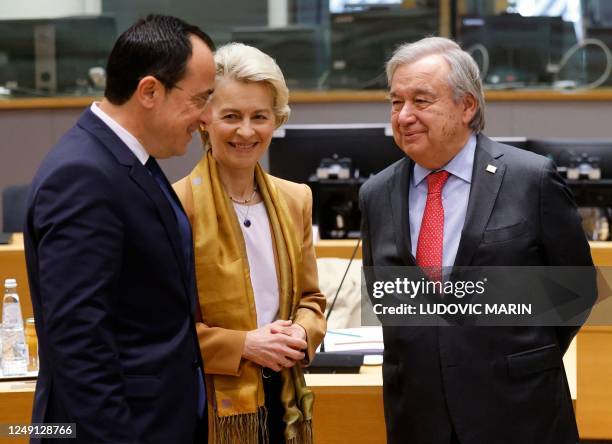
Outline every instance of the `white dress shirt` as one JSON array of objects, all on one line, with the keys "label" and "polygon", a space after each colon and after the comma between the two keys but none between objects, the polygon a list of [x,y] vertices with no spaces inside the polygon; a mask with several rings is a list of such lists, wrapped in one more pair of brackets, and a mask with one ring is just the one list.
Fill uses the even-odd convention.
[{"label": "white dress shirt", "polygon": [[148,161],[149,155],[140,142],[134,136],[100,108],[98,102],[94,102],[90,107],[91,111],[105,123],[134,154],[143,165]]}]

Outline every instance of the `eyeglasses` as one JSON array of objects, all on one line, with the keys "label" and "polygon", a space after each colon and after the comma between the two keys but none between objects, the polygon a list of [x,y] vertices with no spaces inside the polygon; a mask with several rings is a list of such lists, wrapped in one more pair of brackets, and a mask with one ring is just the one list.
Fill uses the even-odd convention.
[{"label": "eyeglasses", "polygon": [[[190,95],[190,101],[195,107],[199,109],[203,109],[207,104],[212,94],[213,90],[212,89],[194,95]],[[173,88],[177,89],[186,93],[189,94],[185,89],[177,85],[174,85]]]}]

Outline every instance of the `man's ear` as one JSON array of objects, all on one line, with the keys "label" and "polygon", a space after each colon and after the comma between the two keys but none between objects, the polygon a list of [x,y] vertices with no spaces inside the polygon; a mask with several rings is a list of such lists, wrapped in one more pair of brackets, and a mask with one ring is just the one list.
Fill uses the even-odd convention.
[{"label": "man's ear", "polygon": [[161,97],[163,93],[163,86],[159,80],[152,76],[145,76],[139,81],[134,94],[140,104],[150,110]]},{"label": "man's ear", "polygon": [[463,116],[462,120],[464,124],[469,125],[469,123],[472,119],[476,113],[478,106],[477,101],[472,94],[467,93],[462,99],[463,111]]}]

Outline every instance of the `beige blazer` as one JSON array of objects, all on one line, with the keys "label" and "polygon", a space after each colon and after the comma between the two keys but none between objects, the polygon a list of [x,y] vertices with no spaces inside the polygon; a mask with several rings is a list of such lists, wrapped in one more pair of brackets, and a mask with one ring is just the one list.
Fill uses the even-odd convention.
[{"label": "beige blazer", "polygon": [[[326,299],[319,289],[317,268],[312,236],[312,196],[310,188],[304,184],[299,184],[271,176],[269,176],[286,202],[295,230],[302,234],[302,265],[303,269],[302,296],[294,321],[301,325],[306,330],[308,347],[306,361],[310,362],[314,358],[315,351],[323,339],[326,329],[324,313]],[[246,332],[216,327],[208,327],[200,322],[195,323],[206,374],[239,375]],[[174,184],[174,188],[192,224],[194,207],[190,180],[186,177]]]}]

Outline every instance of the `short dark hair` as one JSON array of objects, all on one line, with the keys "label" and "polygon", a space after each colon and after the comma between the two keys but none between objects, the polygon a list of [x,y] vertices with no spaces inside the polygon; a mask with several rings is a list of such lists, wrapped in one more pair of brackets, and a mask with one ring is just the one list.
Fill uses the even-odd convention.
[{"label": "short dark hair", "polygon": [[197,26],[191,25],[176,17],[160,15],[150,15],[138,21],[120,35],[109,56],[107,64],[107,78],[105,96],[110,102],[116,105],[121,105],[127,102],[132,96],[140,80],[146,76],[151,75],[158,79],[167,89],[171,89],[184,77],[187,65],[192,53],[191,35],[198,37],[214,52],[215,47],[210,37]]}]

